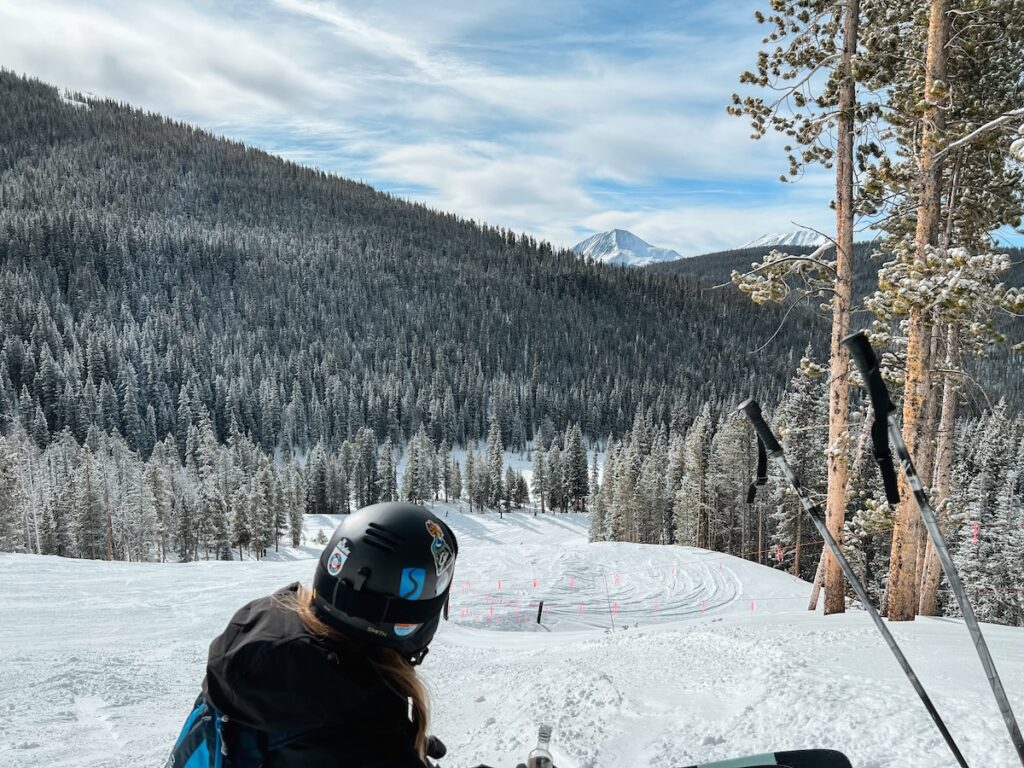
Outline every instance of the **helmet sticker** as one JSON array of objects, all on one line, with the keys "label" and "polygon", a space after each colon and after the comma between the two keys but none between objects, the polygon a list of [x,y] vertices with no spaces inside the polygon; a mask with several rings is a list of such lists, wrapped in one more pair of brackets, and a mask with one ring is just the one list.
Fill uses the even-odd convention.
[{"label": "helmet sticker", "polygon": [[394,624],[394,634],[401,637],[407,636],[415,632],[420,626],[419,624]]},{"label": "helmet sticker", "polygon": [[415,600],[419,599],[424,589],[426,578],[426,571],[422,568],[403,568],[402,573],[399,597],[409,600]]},{"label": "helmet sticker", "polygon": [[452,565],[454,561],[454,553],[451,547],[445,539],[444,531],[439,524],[432,520],[428,520],[425,525],[428,531],[433,538],[431,546],[431,551],[434,561],[437,575],[440,575]]},{"label": "helmet sticker", "polygon": [[451,581],[453,573],[453,569],[449,569],[438,576],[435,588],[435,596],[441,595],[448,586]]},{"label": "helmet sticker", "polygon": [[327,562],[327,572],[332,576],[337,576],[341,571],[350,553],[350,542],[345,538],[341,538],[335,546]]}]

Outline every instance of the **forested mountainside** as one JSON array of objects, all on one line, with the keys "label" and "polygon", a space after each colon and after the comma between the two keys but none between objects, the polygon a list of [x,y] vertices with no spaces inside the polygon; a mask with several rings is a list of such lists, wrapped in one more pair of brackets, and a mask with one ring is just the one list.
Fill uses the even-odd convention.
[{"label": "forested mountainside", "polygon": [[814,332],[804,328],[763,354],[751,355],[781,320],[779,309],[756,307],[732,292],[706,292],[698,282],[590,264],[526,237],[428,209],[169,120],[108,101],[70,102],[44,83],[5,73],[0,75],[0,311],[0,419],[20,418],[41,445],[67,427],[81,442],[91,426],[119,434],[144,455],[167,434],[184,446],[188,425],[207,412],[219,441],[227,440],[232,422],[268,452],[282,446],[335,445],[368,425],[379,438],[404,443],[423,423],[432,439],[460,443],[487,435],[489,413],[496,414],[506,444],[521,447],[543,426],[549,435],[577,422],[590,437],[624,433],[639,410],[652,409],[655,420],[692,419],[706,399],[722,405],[753,393],[774,401]]},{"label": "forested mountainside", "polygon": [[[721,286],[718,291],[733,293],[738,290],[729,284],[732,271],[748,272],[753,262],[761,262],[770,251],[775,250],[794,255],[809,255],[815,248],[794,246],[748,248],[718,252],[647,266],[644,270],[661,275],[675,275],[687,280],[694,279],[710,286]],[[989,357],[968,362],[978,385],[966,394],[977,407],[985,407],[1005,397],[1011,412],[1019,412],[1024,406],[1024,352],[1013,353],[1006,347],[992,349]],[[854,302],[859,302],[877,288],[877,272],[887,258],[875,255],[880,249],[879,243],[863,242],[855,245],[853,284]],[[998,249],[1008,254],[1012,261],[1012,267],[1004,277],[1005,284],[1024,287],[1024,248]],[[1006,318],[999,323],[1011,344],[1024,341],[1024,318]],[[784,345],[794,344],[795,340],[788,337],[791,332],[788,326],[800,326],[808,314],[794,314],[779,337]],[[872,318],[865,311],[854,314],[853,328],[868,327]]]}]

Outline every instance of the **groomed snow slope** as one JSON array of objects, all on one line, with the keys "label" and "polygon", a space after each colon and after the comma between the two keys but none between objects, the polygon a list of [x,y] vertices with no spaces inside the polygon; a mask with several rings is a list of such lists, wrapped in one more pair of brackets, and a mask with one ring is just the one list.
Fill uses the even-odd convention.
[{"label": "groomed snow slope", "polygon": [[[460,536],[461,552],[453,591],[452,622],[443,626],[421,671],[434,693],[434,731],[446,741],[453,757],[442,762],[447,768],[484,763],[509,768],[526,756],[541,721],[553,724],[558,766],[673,766],[771,750],[816,746],[844,749],[858,768],[953,766],[940,738],[867,616],[858,612],[828,618],[804,611],[809,584],[745,561],[696,549],[586,543],[586,518],[578,515],[466,515],[452,509],[447,517]],[[0,767],[69,766],[160,766],[199,688],[208,644],[240,604],[296,579],[310,581],[317,547],[307,546],[262,562],[202,562],[178,565],[107,563],[32,556],[0,555]],[[1015,758],[964,628],[957,620],[923,619],[893,629],[973,766],[1012,766]],[[987,625],[986,634],[1018,714],[1024,714],[1024,631]],[[333,528],[332,518],[309,518],[306,535]],[[538,599],[550,606],[540,627],[535,622]]]}]

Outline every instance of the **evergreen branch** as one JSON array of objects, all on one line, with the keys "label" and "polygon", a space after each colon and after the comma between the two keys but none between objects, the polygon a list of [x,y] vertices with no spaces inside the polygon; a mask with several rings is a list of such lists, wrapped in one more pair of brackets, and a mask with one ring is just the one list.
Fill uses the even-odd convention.
[{"label": "evergreen branch", "polygon": [[976,129],[965,136],[951,143],[933,155],[932,162],[939,162],[952,152],[971,143],[986,134],[1019,117],[1024,117],[1024,106],[1003,114]]},{"label": "evergreen branch", "polygon": [[809,298],[811,294],[808,293],[793,302],[787,310],[775,331],[761,346],[748,354],[756,354],[766,348],[779,334],[784,326],[786,321],[791,313],[800,303]]}]

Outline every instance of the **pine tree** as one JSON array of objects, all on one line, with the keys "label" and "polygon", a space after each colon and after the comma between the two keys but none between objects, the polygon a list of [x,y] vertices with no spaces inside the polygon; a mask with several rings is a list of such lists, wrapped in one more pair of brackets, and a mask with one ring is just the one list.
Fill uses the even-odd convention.
[{"label": "pine tree", "polygon": [[585,507],[589,489],[586,451],[583,445],[582,433],[578,425],[573,425],[567,430],[564,440],[564,472],[565,491],[568,502],[575,510],[582,511]]},{"label": "pine tree", "polygon": [[[285,465],[284,486],[283,490],[285,507],[287,511],[291,541],[293,547],[299,547],[302,539],[305,490],[302,480],[302,475],[294,461],[290,461]],[[383,500],[393,501],[395,495],[391,494]],[[390,476],[393,483],[393,469]]]},{"label": "pine tree", "polygon": [[379,501],[395,501],[398,497],[397,471],[394,458],[394,447],[390,435],[384,442],[378,461],[377,473],[379,488]]},{"label": "pine tree", "polygon": [[503,484],[503,475],[504,469],[502,436],[499,422],[495,415],[491,420],[488,436],[487,451],[488,449],[487,469],[489,484],[489,495],[486,502],[488,506],[496,509],[500,507],[502,499],[505,495]]},{"label": "pine tree", "polygon": [[687,431],[683,444],[683,465],[680,483],[673,500],[673,523],[675,542],[690,546],[706,547],[709,540],[707,536],[710,499],[708,471],[712,434],[710,404],[705,403],[700,413]]},{"label": "pine tree", "polygon": [[453,457],[451,461],[450,468],[448,475],[447,493],[447,497],[454,501],[458,501],[462,499],[463,491],[463,479],[460,464]]},{"label": "pine tree", "polygon": [[17,467],[18,456],[6,439],[0,436],[0,550],[16,551],[24,547],[24,537],[18,535],[22,508],[26,495],[21,483]]},{"label": "pine tree", "polygon": [[102,559],[105,555],[106,524],[103,503],[101,494],[99,473],[91,450],[87,447],[83,453],[81,464],[76,479],[76,496],[74,530],[76,550],[79,557],[90,559]]},{"label": "pine tree", "polygon": [[476,503],[479,493],[479,488],[477,480],[478,471],[476,458],[472,447],[467,451],[466,462],[466,486],[467,498],[469,505],[469,511],[472,512],[474,503]]},{"label": "pine tree", "polygon": [[553,440],[547,458],[549,493],[549,507],[553,510],[558,509],[564,512],[567,508],[567,496],[565,490],[564,475],[562,455],[556,440]]},{"label": "pine tree", "polygon": [[[827,406],[823,384],[823,370],[805,357],[798,372],[790,382],[787,392],[774,417],[774,425],[780,436],[788,461],[806,489],[815,496],[823,492],[826,442]],[[812,576],[816,563],[808,557],[803,545],[806,541],[819,538],[807,518],[799,499],[787,483],[773,483],[771,492],[774,505],[772,545],[784,553],[784,561],[795,575],[803,577]]]},{"label": "pine tree", "polygon": [[550,492],[550,480],[548,471],[547,456],[543,448],[538,446],[534,450],[532,464],[532,490],[534,497],[539,500],[541,514],[545,513],[546,509],[545,504]]},{"label": "pine tree", "polygon": [[610,490],[609,476],[613,467],[611,456],[612,445],[610,440],[606,447],[607,455],[604,470],[604,481],[601,483],[598,454],[596,450],[593,458],[590,487],[590,495],[591,511],[589,535],[589,541],[604,541],[607,537],[607,528],[606,519],[608,508],[607,498]]}]

